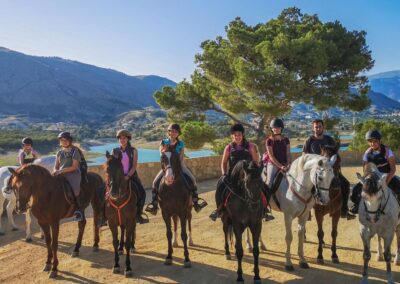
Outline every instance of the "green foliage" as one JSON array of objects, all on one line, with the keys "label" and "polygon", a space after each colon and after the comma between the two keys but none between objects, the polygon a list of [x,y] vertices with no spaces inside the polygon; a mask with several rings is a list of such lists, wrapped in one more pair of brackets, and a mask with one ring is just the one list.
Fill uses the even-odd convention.
[{"label": "green foliage", "polygon": [[336,125],[338,125],[340,122],[340,118],[334,117],[327,117],[323,119],[324,123],[324,129],[328,131],[332,131]]},{"label": "green foliage", "polygon": [[231,138],[229,137],[225,137],[227,138],[218,139],[214,139],[216,140],[212,141],[212,149],[216,154],[221,155],[223,154],[225,147],[227,144],[231,143]]},{"label": "green foliage", "polygon": [[90,127],[87,125],[81,125],[76,129],[75,134],[76,139],[81,140],[87,139],[91,139],[95,137],[97,133],[97,132],[94,128]]},{"label": "green foliage", "polygon": [[192,149],[198,149],[202,147],[206,142],[214,140],[215,136],[214,129],[210,127],[207,123],[203,122],[186,122],[182,127],[182,131],[181,138],[185,143],[186,147]]},{"label": "green foliage", "polygon": [[[205,121],[204,111],[213,110],[223,114],[232,121],[240,122],[255,132],[258,138],[265,137],[264,129],[272,117],[281,116],[291,111],[291,102],[302,102],[313,105],[319,110],[325,110],[335,106],[350,110],[360,111],[369,106],[367,76],[360,75],[373,67],[371,53],[366,44],[364,31],[349,31],[337,21],[322,23],[316,15],[303,15],[298,8],[284,9],[277,18],[262,24],[249,26],[238,17],[226,27],[226,37],[218,37],[214,40],[206,40],[201,44],[202,52],[195,57],[198,67],[191,77],[191,81],[182,81],[175,88],[165,87],[154,95],[158,104],[168,111],[168,118],[177,121]],[[350,88],[359,92],[350,92]]]},{"label": "green foliage", "polygon": [[21,142],[22,138],[27,137],[31,137],[34,142],[34,148],[39,151],[43,153],[49,152],[53,150],[57,147],[58,143],[58,139],[57,138],[58,132],[54,131],[25,130],[16,129],[18,130],[4,130],[0,131],[0,148],[4,151],[15,151],[21,148]]},{"label": "green foliage", "polygon": [[382,143],[389,147],[393,150],[398,150],[400,146],[400,127],[396,125],[383,121],[371,120],[367,120],[369,121],[362,122],[355,125],[355,135],[354,139],[350,145],[350,150],[355,151],[364,152],[369,146],[365,139],[365,135],[367,131],[375,129],[379,130],[382,136]]}]

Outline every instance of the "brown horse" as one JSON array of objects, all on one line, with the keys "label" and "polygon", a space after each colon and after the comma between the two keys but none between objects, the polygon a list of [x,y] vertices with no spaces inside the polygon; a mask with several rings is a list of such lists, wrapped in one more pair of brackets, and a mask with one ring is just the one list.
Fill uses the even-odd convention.
[{"label": "brown horse", "polygon": [[166,265],[172,265],[172,256],[173,250],[172,245],[172,241],[171,218],[175,216],[180,219],[181,227],[181,236],[184,247],[184,267],[187,268],[191,267],[191,263],[189,258],[189,254],[187,244],[187,236],[186,227],[188,216],[188,208],[191,202],[190,193],[183,180],[183,174],[179,155],[174,151],[170,152],[164,152],[161,156],[161,165],[164,175],[160,184],[158,197],[160,206],[167,231],[168,247],[168,254],[165,261]]},{"label": "brown horse", "polygon": [[[339,259],[336,253],[336,248],[337,228],[341,213],[342,203],[343,202],[342,197],[340,180],[339,176],[340,172],[340,159],[339,155],[333,167],[334,173],[334,178],[329,189],[329,202],[325,205],[317,204],[316,203],[314,207],[316,220],[317,221],[318,229],[317,235],[319,240],[317,262],[320,264],[324,264],[323,254],[322,256],[324,242],[323,240],[324,236],[323,225],[324,216],[328,214],[332,217],[332,229],[331,234],[332,240],[332,244],[331,248],[332,254],[331,258],[333,263],[339,263]],[[321,155],[330,158],[338,152],[340,146],[338,142],[335,148],[321,147]]]},{"label": "brown horse", "polygon": [[[192,229],[191,225],[192,215],[192,210],[193,206],[191,203],[188,207],[187,218],[187,224],[189,233],[188,236],[188,244],[189,246],[193,246],[194,245],[192,237]],[[175,215],[172,217],[174,226],[173,237],[173,247],[178,247],[177,227],[178,227],[178,217]]]},{"label": "brown horse", "polygon": [[[113,273],[120,273],[119,256],[121,246],[125,245],[126,252],[125,267],[124,273],[126,277],[132,276],[132,272],[130,258],[130,251],[132,247],[134,247],[136,222],[137,198],[132,188],[131,190],[131,182],[124,179],[125,178],[121,161],[122,155],[120,154],[116,157],[106,152],[105,174],[106,178],[107,190],[106,204],[107,203],[105,214],[112,234],[115,259],[113,269]],[[118,241],[118,227],[121,227],[121,242]],[[126,240],[124,243],[124,236]]]},{"label": "brown horse", "polygon": [[[52,176],[48,170],[38,165],[26,165],[16,170],[9,169],[12,175],[11,180],[11,185],[15,192],[17,199],[17,204],[16,208],[18,213],[25,212],[28,208],[28,204],[32,197],[31,213],[36,217],[41,228],[44,233],[48,252],[46,264],[43,271],[50,271],[49,277],[52,278],[56,277],[58,272],[58,260],[57,255],[59,231],[60,220],[72,216],[73,208],[73,204],[68,196],[70,192],[69,184],[65,178]],[[99,234],[99,230],[97,225],[104,202],[102,199],[104,187],[103,179],[95,173],[87,173],[88,181],[82,184],[80,196],[83,211],[91,202],[94,214],[94,241],[93,250],[98,252]],[[78,256],[86,222],[85,217],[83,221],[78,222],[79,231],[77,241],[72,256]]]}]

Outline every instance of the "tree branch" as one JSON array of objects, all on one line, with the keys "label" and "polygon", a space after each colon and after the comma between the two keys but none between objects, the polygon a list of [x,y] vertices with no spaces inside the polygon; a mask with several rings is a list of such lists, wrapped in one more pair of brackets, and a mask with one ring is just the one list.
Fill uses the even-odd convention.
[{"label": "tree branch", "polygon": [[241,120],[231,114],[230,113],[223,110],[219,108],[214,105],[210,108],[210,109],[223,114],[227,116],[233,120],[239,123],[243,124],[243,125],[253,129],[253,130],[258,131],[258,128],[255,126],[251,124]]}]

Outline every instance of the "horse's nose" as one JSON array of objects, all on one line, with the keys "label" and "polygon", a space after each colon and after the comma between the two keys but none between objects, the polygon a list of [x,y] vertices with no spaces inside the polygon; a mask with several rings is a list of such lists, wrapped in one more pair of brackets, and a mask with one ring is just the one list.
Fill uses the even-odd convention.
[{"label": "horse's nose", "polygon": [[168,176],[166,176],[166,183],[168,184],[172,184],[174,180],[174,176],[170,175]]}]

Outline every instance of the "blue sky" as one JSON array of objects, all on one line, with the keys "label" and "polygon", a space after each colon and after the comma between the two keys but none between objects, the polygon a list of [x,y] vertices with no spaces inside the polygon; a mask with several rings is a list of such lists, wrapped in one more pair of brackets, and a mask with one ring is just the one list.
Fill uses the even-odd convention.
[{"label": "blue sky", "polygon": [[103,67],[115,69],[131,75],[142,75],[155,74],[179,81],[185,78],[189,78],[195,67],[194,55],[200,51],[199,45],[203,41],[224,34],[224,27],[238,15],[248,24],[256,24],[276,17],[282,9],[292,6],[298,6],[303,13],[318,14],[322,21],[338,20],[350,30],[366,30],[367,40],[375,60],[375,67],[371,70],[370,74],[400,69],[400,39],[398,35],[400,28],[400,18],[397,13],[400,9],[400,1],[346,0],[305,0],[301,1],[277,0],[242,1],[234,0],[139,0],[135,1],[119,0],[110,1],[90,0],[45,0],[27,1],[15,0],[11,1],[1,0],[0,5],[0,46],[5,47],[28,54],[46,56],[57,56]]}]

